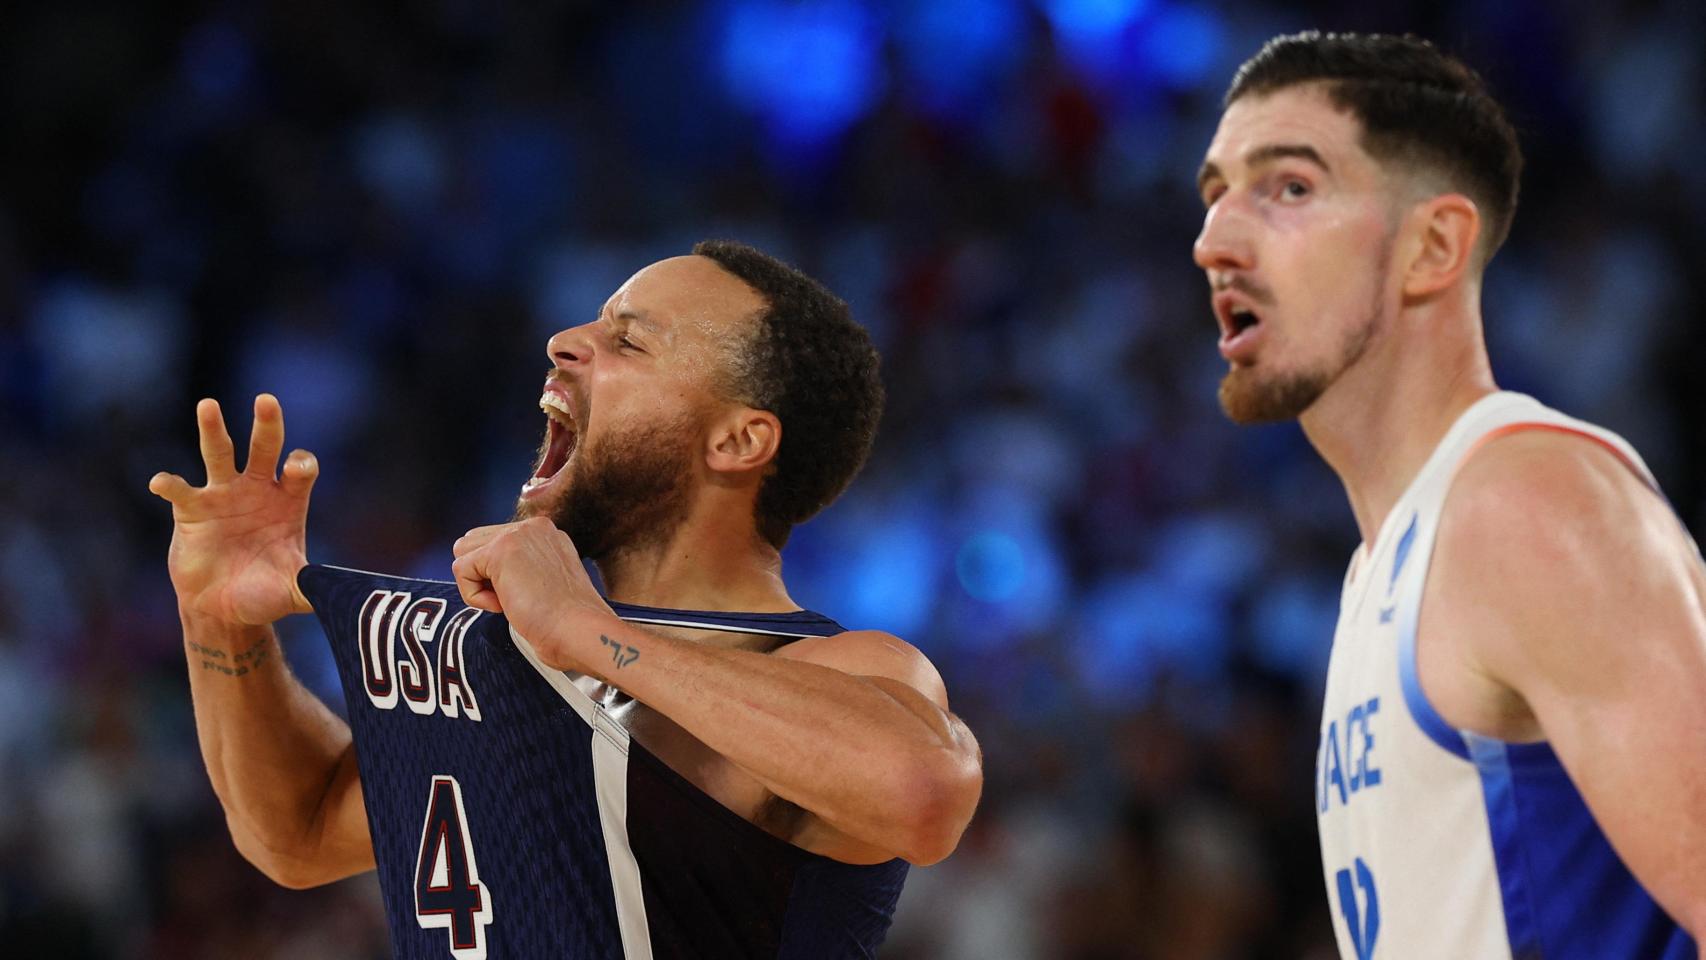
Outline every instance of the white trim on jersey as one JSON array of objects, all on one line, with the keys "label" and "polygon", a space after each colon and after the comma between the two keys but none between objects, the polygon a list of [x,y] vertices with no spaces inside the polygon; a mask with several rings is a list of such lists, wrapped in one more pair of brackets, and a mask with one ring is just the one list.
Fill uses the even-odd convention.
[{"label": "white trim on jersey", "polygon": [[816,635],[803,633],[797,630],[772,630],[715,623],[663,618],[652,618],[618,614],[626,622],[687,628],[712,630],[721,632],[788,637],[800,639]]},{"label": "white trim on jersey", "polygon": [[563,672],[544,665],[531,644],[511,626],[510,635],[517,648],[540,675],[591,727],[595,789],[625,960],[653,960],[641,878],[626,828],[628,752],[630,739],[627,731]]}]

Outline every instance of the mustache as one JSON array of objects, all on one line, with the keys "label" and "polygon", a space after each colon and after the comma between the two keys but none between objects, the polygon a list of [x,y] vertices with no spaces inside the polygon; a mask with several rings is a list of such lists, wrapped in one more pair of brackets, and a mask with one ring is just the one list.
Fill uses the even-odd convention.
[{"label": "mustache", "polygon": [[1240,274],[1234,274],[1229,276],[1224,275],[1211,280],[1211,292],[1216,294],[1229,291],[1243,294],[1259,305],[1270,305],[1275,301],[1270,289]]}]

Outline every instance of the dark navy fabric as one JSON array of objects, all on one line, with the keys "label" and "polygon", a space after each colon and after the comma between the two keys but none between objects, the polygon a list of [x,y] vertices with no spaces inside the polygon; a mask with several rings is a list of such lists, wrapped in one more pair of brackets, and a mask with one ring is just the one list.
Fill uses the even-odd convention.
[{"label": "dark navy fabric", "polygon": [[449,609],[439,627],[464,606],[453,584],[384,577],[312,565],[299,575],[299,586],[313,605],[333,651],[347,703],[394,952],[398,958],[452,957],[450,932],[422,927],[416,916],[415,876],[433,777],[452,776],[460,783],[479,881],[489,890],[492,917],[484,932],[487,957],[556,957],[599,960],[622,956],[609,871],[593,788],[591,741],[587,725],[537,673],[514,645],[503,617],[480,613],[463,640],[463,674],[476,699],[481,720],[411,712],[402,702],[392,709],[377,709],[370,700],[359,650],[362,612],[376,590],[444,599]]},{"label": "dark navy fabric", "polygon": [[886,934],[910,866],[898,859],[871,866],[848,865],[806,852],[758,828],[704,794],[654,756],[636,747],[632,750],[629,777],[629,835],[642,872],[648,920],[656,956],[714,959],[729,957],[776,957],[788,960],[872,957]]},{"label": "dark navy fabric", "polygon": [[[466,609],[453,585],[311,565],[298,576],[332,647],[345,693],[394,949],[397,957],[485,957],[620,958],[623,954],[593,772],[592,729],[514,646],[504,617]],[[773,957],[798,960],[872,957],[887,931],[907,870],[904,860],[856,867],[811,854],[771,835],[723,807],[635,743],[629,745],[627,831],[641,879],[654,958]],[[446,884],[444,847],[454,846],[455,830],[432,832],[427,809],[448,810],[443,778],[457,782],[487,921],[430,914],[423,928],[416,896],[421,885]],[[832,620],[815,613],[760,614],[670,610],[614,604],[624,618],[800,638],[843,632]],[[362,656],[363,622],[380,655]],[[456,942],[478,924],[480,943]],[[429,908],[452,894],[426,892]],[[462,682],[443,690],[445,675]],[[481,719],[470,720],[469,696]]]}]

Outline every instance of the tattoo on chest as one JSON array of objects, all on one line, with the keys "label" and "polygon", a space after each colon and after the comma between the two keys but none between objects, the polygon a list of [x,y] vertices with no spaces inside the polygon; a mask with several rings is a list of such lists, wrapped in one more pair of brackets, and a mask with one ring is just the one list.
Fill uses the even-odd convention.
[{"label": "tattoo on chest", "polygon": [[243,677],[258,669],[268,661],[271,653],[270,639],[262,639],[244,650],[230,652],[202,645],[186,639],[186,644],[191,651],[200,656],[202,669],[234,677]]},{"label": "tattoo on chest", "polygon": [[606,646],[611,648],[612,661],[618,669],[624,668],[637,660],[640,655],[639,649],[631,645],[625,645],[602,634],[599,639]]}]

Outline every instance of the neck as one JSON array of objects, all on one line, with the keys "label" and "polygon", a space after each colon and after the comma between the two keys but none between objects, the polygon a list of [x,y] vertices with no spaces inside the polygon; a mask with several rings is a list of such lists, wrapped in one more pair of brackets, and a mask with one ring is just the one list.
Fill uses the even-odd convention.
[{"label": "neck", "polygon": [[1306,436],[1343,482],[1364,544],[1371,546],[1383,522],[1450,427],[1475,402],[1496,390],[1480,334],[1478,312],[1461,310],[1446,316],[1442,311],[1401,313],[1386,337],[1352,366],[1299,419]]},{"label": "neck", "polygon": [[786,612],[800,609],[789,596],[782,579],[780,553],[754,532],[750,500],[745,505],[722,502],[728,497],[715,494],[701,498],[675,531],[653,543],[617,551],[596,561],[609,598],[617,602],[676,609],[757,612]]}]

